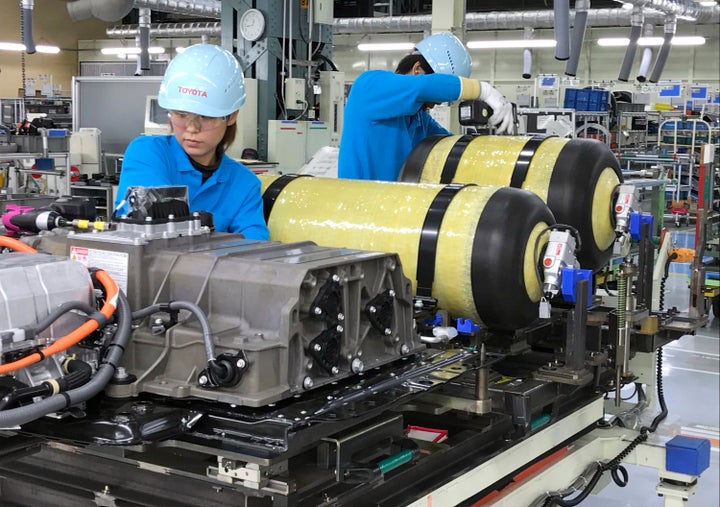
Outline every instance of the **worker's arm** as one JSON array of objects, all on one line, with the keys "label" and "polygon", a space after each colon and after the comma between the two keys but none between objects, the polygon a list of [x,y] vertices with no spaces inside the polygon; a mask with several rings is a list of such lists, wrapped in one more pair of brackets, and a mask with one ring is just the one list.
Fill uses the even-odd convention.
[{"label": "worker's arm", "polygon": [[368,71],[358,77],[352,87],[348,101],[348,105],[355,114],[363,115],[369,120],[384,120],[404,116],[414,115],[427,102],[441,103],[457,100],[460,96],[461,87],[460,80],[457,76],[442,74],[433,74],[416,76],[396,74],[388,71]]},{"label": "worker's arm", "polygon": [[[122,169],[115,201],[116,208],[122,202],[129,187],[136,186],[152,187],[156,186],[173,185],[170,175],[170,168],[174,166],[172,162],[170,150],[163,149],[164,145],[152,136],[142,136],[133,140],[128,146],[123,157]],[[128,211],[126,203],[116,212],[120,215]]]},{"label": "worker's arm", "polygon": [[500,92],[487,82],[474,80],[460,77],[461,85],[460,100],[481,100],[488,104],[493,111],[493,115],[489,119],[489,123],[496,128],[496,132],[500,134],[507,132],[509,133],[513,123],[512,105]]}]

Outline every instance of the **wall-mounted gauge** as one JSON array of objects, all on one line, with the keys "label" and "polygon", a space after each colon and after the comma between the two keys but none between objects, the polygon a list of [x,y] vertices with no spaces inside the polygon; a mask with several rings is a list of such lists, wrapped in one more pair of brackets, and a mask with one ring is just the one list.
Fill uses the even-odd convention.
[{"label": "wall-mounted gauge", "polygon": [[265,18],[262,12],[257,9],[252,8],[245,11],[242,15],[240,21],[240,31],[241,35],[245,40],[252,41],[258,40],[263,34],[265,27]]}]

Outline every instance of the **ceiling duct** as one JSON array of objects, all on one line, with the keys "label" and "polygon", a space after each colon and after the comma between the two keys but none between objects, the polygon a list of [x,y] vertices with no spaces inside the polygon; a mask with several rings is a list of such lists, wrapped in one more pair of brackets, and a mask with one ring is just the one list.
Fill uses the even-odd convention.
[{"label": "ceiling duct", "polygon": [[618,81],[627,82],[630,74],[631,69],[635,56],[638,45],[638,41],[641,35],[644,22],[644,18],[642,8],[634,7],[631,19],[631,31],[629,40],[619,74]]},{"label": "ceiling duct", "polygon": [[138,55],[137,66],[135,74],[137,76],[143,75],[143,71],[150,70],[149,45],[150,36],[149,35],[149,30],[151,22],[151,10],[149,9],[143,8],[138,10],[139,20],[139,32],[136,38],[136,44],[141,50],[140,54]]},{"label": "ceiling duct", "polygon": [[649,81],[652,83],[658,83],[669,55],[672,41],[676,31],[676,16],[668,14],[664,28],[664,34],[663,43],[659,51]]},{"label": "ceiling duct", "polygon": [[576,77],[579,60],[583,45],[587,23],[588,11],[590,7],[590,0],[576,0],[575,5],[575,18],[572,31],[572,38],[570,48],[570,54],[566,64],[565,75]]},{"label": "ceiling duct", "polygon": [[193,1],[171,0],[134,0],[134,7],[139,8],[145,8],[153,11],[186,15],[190,16],[216,19],[220,19],[221,15],[221,0],[197,0]]},{"label": "ceiling duct", "polygon": [[[532,76],[532,50],[527,47],[523,49],[523,66],[522,77],[525,79],[530,79]],[[534,36],[534,29],[531,27],[524,27],[524,40],[531,40]]]},{"label": "ceiling duct", "polygon": [[[219,36],[221,33],[221,27],[220,22],[210,22],[169,23],[163,24],[151,24],[149,28],[151,37],[157,38]],[[130,38],[136,36],[140,27],[136,25],[119,25],[106,29],[107,36],[111,38]]]},{"label": "ceiling duct", "polygon": [[32,14],[34,5],[34,0],[22,0],[20,5],[21,9],[21,30],[23,42],[25,46],[25,52],[28,54],[34,54],[36,51],[33,35],[33,18]]},{"label": "ceiling duct", "polygon": [[554,28],[556,44],[555,51],[555,59],[562,61],[567,61],[570,56],[570,13],[569,0],[553,0],[553,6]]},{"label": "ceiling duct", "polygon": [[[652,58],[652,47],[644,47],[643,53],[638,71],[637,80],[642,83],[646,81]],[[654,29],[652,24],[647,23],[644,28],[644,37],[652,37]]]},{"label": "ceiling duct", "polygon": [[73,21],[79,21],[93,17],[108,22],[118,21],[128,14],[133,9],[133,0],[77,0],[67,3],[67,10],[70,16]]},{"label": "ceiling duct", "polygon": [[[403,15],[401,16],[352,18],[335,18],[333,24],[333,34],[431,32],[432,15]],[[554,15],[552,10],[528,11],[476,13],[467,13],[465,19],[465,29],[469,31],[522,29],[526,27],[539,28],[554,28]],[[208,18],[219,19],[219,2],[188,2],[153,0],[134,0],[135,7],[148,7],[155,11],[203,15]],[[150,28],[151,37],[181,37],[211,35],[220,35],[220,21],[217,22],[198,22],[159,24],[153,24]],[[608,27],[628,26],[631,22],[632,12],[626,9],[588,9],[587,26]],[[720,6],[693,9],[700,12],[696,18],[698,24],[716,24],[720,22]],[[108,37],[115,38],[134,37],[137,33],[137,25],[117,25],[106,30]],[[645,11],[645,23],[664,24],[665,14],[659,12]],[[180,5],[194,5],[195,9],[191,11],[179,9]],[[570,11],[570,22],[575,23],[575,11]],[[632,0],[639,2],[649,2],[649,0]],[[169,3],[174,7],[171,11]]]},{"label": "ceiling duct", "polygon": [[[333,34],[422,32],[431,30],[431,15],[415,15],[410,16],[375,17],[369,18],[343,18],[335,19],[333,25]],[[499,30],[522,29],[527,26],[535,28],[554,28],[554,15],[552,10],[529,11],[474,13],[468,13],[465,18],[465,29],[469,31],[482,30]],[[593,9],[588,11],[587,25],[597,27],[608,27],[629,26],[632,12],[621,8],[615,9]],[[701,12],[696,16],[697,24],[717,24],[720,20],[720,6],[694,9]],[[645,22],[663,24],[666,17],[663,13],[645,11]],[[574,22],[575,13],[571,11],[570,20]]]},{"label": "ceiling duct", "polygon": [[706,14],[707,9],[700,6],[692,0],[622,0],[623,2],[637,7],[654,9],[665,14],[672,14],[676,16],[681,16],[691,18],[698,20]]}]

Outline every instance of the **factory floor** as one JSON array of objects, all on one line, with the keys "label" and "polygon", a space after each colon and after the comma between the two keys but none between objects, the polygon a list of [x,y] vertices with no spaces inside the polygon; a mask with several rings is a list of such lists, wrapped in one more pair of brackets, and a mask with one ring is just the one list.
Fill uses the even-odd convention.
[{"label": "factory floor", "polygon": [[[663,348],[664,393],[669,414],[658,430],[659,438],[670,438],[678,434],[708,438],[711,442],[710,466],[700,477],[696,493],[687,503],[688,507],[720,507],[720,454],[719,450],[720,402],[720,318],[711,314],[711,320],[705,327],[698,329],[695,335],[687,335]],[[581,505],[585,507],[664,507],[664,500],[655,493],[658,478],[657,469],[628,465],[629,483],[625,488],[620,488],[611,482],[599,494],[588,497]],[[686,311],[689,303],[689,294],[686,274],[672,268],[667,282],[666,307],[676,306],[681,311]],[[655,414],[648,414],[648,424]]]}]

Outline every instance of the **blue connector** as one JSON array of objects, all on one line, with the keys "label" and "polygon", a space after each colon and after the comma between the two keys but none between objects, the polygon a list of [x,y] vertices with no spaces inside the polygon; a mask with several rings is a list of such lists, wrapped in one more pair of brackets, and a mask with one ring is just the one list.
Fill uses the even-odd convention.
[{"label": "blue connector", "polygon": [[442,323],[443,319],[441,314],[440,313],[436,313],[432,319],[429,319],[423,322],[424,325],[433,326],[433,327],[442,325]]},{"label": "blue connector", "polygon": [[480,325],[476,324],[470,319],[456,318],[456,327],[459,333],[471,334],[476,332],[480,330]]},{"label": "blue connector", "polygon": [[589,307],[592,302],[592,270],[585,269],[571,268],[566,267],[562,269],[561,278],[561,294],[564,300],[571,303],[576,303],[577,299],[577,285],[580,280],[587,280],[587,303]]},{"label": "blue connector", "polygon": [[635,212],[630,214],[629,231],[632,240],[639,241],[641,237],[642,225],[646,223],[649,224],[650,230],[652,236],[653,224],[654,222],[653,215],[649,213],[639,213]]}]

